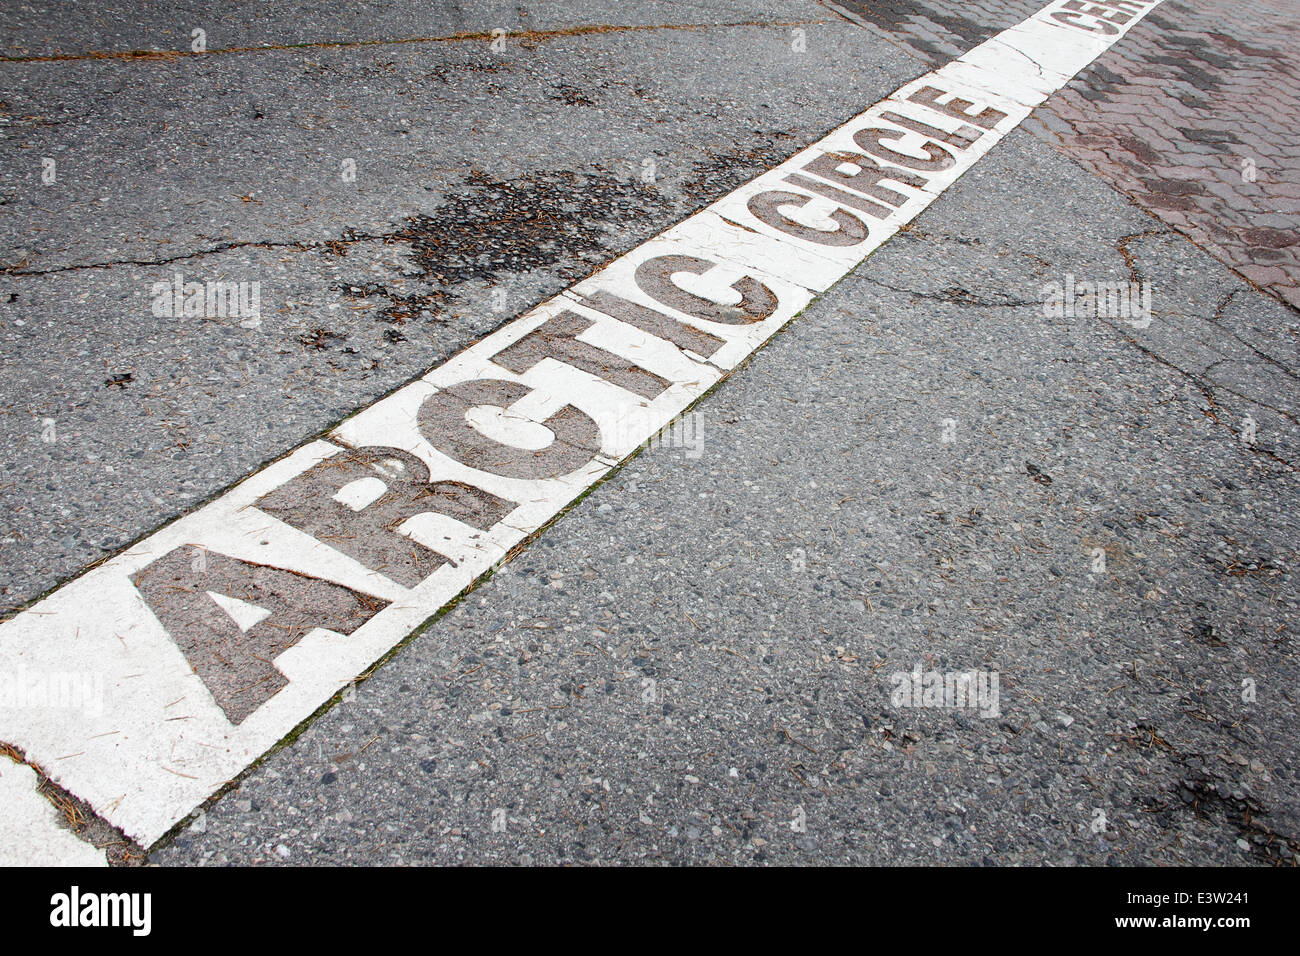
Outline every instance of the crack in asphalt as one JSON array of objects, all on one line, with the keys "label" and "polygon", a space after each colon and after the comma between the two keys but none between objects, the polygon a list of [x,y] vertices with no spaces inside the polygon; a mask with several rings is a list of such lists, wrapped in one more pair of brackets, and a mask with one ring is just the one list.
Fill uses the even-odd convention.
[{"label": "crack in asphalt", "polygon": [[[1294,423],[1300,424],[1296,416],[1259,398],[1248,395],[1221,384],[1210,382],[1204,377],[1215,366],[1235,359],[1225,357],[1212,362],[1198,374],[1189,372],[1140,343],[1132,336],[1102,316],[1098,316],[1099,320],[1114,330],[1141,351],[1190,379],[1214,406],[1212,390],[1216,387],[1243,400],[1265,407]],[[1236,339],[1291,378],[1300,380],[1300,376],[1282,362],[1263,352],[1222,324],[1223,312],[1231,301],[1243,289],[1236,289],[1229,293],[1219,304],[1208,322]],[[1138,267],[1133,253],[1127,248],[1133,240],[1157,236],[1175,236],[1187,239],[1181,232],[1170,230],[1149,230],[1122,236],[1115,245],[1128,266],[1132,281],[1136,283],[1145,281],[1145,276]],[[1264,453],[1293,469],[1294,464],[1252,444],[1251,449]]]},{"label": "crack in asphalt", "polygon": [[1146,278],[1137,266],[1134,255],[1129,251],[1128,246],[1132,241],[1143,238],[1181,234],[1176,233],[1170,229],[1159,229],[1155,230],[1147,230],[1126,235],[1116,241],[1116,248],[1125,261],[1130,273],[1131,281],[1136,284],[1144,282]]},{"label": "crack in asphalt", "polygon": [[[1262,359],[1277,368],[1288,377],[1300,381],[1300,376],[1280,360],[1265,352],[1233,330],[1223,325],[1221,320],[1223,313],[1234,297],[1244,290],[1240,289],[1230,291],[1217,308],[1214,316],[1210,321],[1252,351]],[[1229,361],[1228,358],[1221,361]]]},{"label": "crack in asphalt", "polygon": [[[572,216],[554,216],[567,200],[580,196],[626,207],[628,199],[635,199],[647,215],[672,200],[617,178],[608,170],[598,166],[586,172],[541,170],[512,181],[495,181],[473,170],[457,191],[449,192],[438,207],[406,216],[388,232],[372,233],[345,228],[333,239],[238,239],[158,258],[128,258],[27,269],[28,258],[0,266],[0,276],[39,277],[118,267],[161,267],[184,261],[246,249],[313,251],[326,250],[342,257],[350,246],[366,242],[409,243],[416,254],[431,254],[447,243],[437,235],[473,227],[478,237],[470,246],[481,246],[486,240],[513,241],[516,257],[531,261],[547,258],[536,251],[545,247],[545,241],[530,242],[547,222],[554,224],[554,239],[573,243],[573,230],[583,223],[600,224],[600,217],[590,215],[581,224]],[[754,169],[767,169],[788,157],[789,148],[783,144],[769,148],[755,148],[728,154],[712,152],[693,164],[691,176],[680,187],[692,204],[704,204],[741,182]],[[512,223],[528,235],[515,235],[505,228]],[[632,218],[629,208],[619,209],[623,222]],[[513,208],[513,202],[525,203],[523,213]],[[563,187],[568,187],[573,196],[563,195]]]},{"label": "crack in asphalt", "polygon": [[[1212,770],[1212,755],[1196,752],[1187,752],[1173,745],[1150,724],[1140,722],[1134,729],[1148,735],[1145,741],[1137,734],[1128,735],[1110,734],[1111,738],[1137,749],[1166,749],[1172,762],[1172,798],[1159,807],[1154,805],[1160,798],[1155,790],[1148,792],[1147,799],[1151,805],[1143,809],[1146,813],[1172,814],[1179,809],[1185,809],[1200,817],[1215,809],[1222,814],[1226,823],[1235,827],[1243,837],[1259,835],[1267,840],[1262,844],[1248,839],[1253,857],[1265,863],[1281,863],[1282,859],[1273,848],[1276,841],[1281,841],[1293,854],[1300,850],[1300,838],[1275,830],[1256,818],[1271,816],[1270,807],[1229,785],[1227,795],[1219,787],[1229,781]],[[1230,728],[1234,725],[1219,717],[1220,728]],[[1198,717],[1193,711],[1182,711],[1189,716]],[[1200,719],[1207,718],[1209,714],[1201,714]]]},{"label": "crack in asphalt", "polygon": [[240,240],[224,243],[208,248],[158,259],[127,259],[68,265],[42,269],[23,269],[20,264],[0,266],[0,275],[20,277],[38,277],[72,272],[128,266],[148,267],[168,265],[177,262],[200,257],[220,254],[246,248],[275,249],[294,249],[305,252],[323,248],[332,250],[336,245],[372,241],[393,240],[394,234],[380,235],[361,234],[347,231],[338,239],[304,241]]},{"label": "crack in asphalt", "polygon": [[[292,51],[303,49],[345,49],[430,43],[491,42],[499,36],[490,31],[474,31],[448,35],[366,40],[313,41],[309,42],[215,49],[200,52],[189,50],[156,50],[94,51],[76,54],[60,53],[41,55],[0,57],[0,63],[35,63],[81,61],[173,61],[184,58],[221,55]],[[547,30],[508,31],[505,38],[527,44],[568,37],[628,32],[687,31],[757,27],[789,27],[824,24],[832,21],[819,20],[772,21],[753,20],[708,24],[648,24],[635,25],[597,24]]]},{"label": "crack in asphalt", "polygon": [[[1195,385],[1211,406],[1204,412],[1208,418],[1239,439],[1239,434],[1228,424],[1219,420],[1214,411],[1218,404],[1215,399],[1216,389],[1267,409],[1296,424],[1300,424],[1297,416],[1268,402],[1207,378],[1209,371],[1217,365],[1238,360],[1228,356],[1214,361],[1199,373],[1187,370],[1140,342],[1128,332],[1103,316],[1096,317],[1148,358],[1182,375]],[[1042,305],[1040,300],[1026,300],[1003,296],[997,300],[979,299],[964,289],[952,286],[934,293],[897,287],[877,279],[867,278],[870,283],[895,293],[967,307],[992,308],[1013,308]],[[1223,313],[1234,297],[1244,290],[1236,288],[1220,302],[1210,323],[1239,341],[1266,362],[1276,367],[1290,378],[1300,380],[1300,375],[1279,360],[1264,352],[1222,324]],[[1146,280],[1128,246],[1137,239],[1159,236],[1187,237],[1172,229],[1144,231],[1123,236],[1116,241],[1116,248],[1124,259],[1134,283]],[[1294,471],[1298,469],[1294,463],[1257,444],[1247,444],[1251,451],[1265,456]],[[930,234],[917,233],[912,237],[922,241],[934,238],[963,241],[955,237],[936,237]]]},{"label": "crack in asphalt", "polygon": [[1098,320],[1109,327],[1128,343],[1150,359],[1180,374],[1196,386],[1211,406],[1202,412],[1208,418],[1225,429],[1236,438],[1236,442],[1285,466],[1292,471],[1297,471],[1297,465],[1256,444],[1248,444],[1241,440],[1239,433],[1228,424],[1219,420],[1215,410],[1218,406],[1214,396],[1216,388],[1243,400],[1267,408],[1294,423],[1299,424],[1295,416],[1262,400],[1218,383],[1207,381],[1202,375],[1185,369],[1144,345],[1123,329],[1105,317],[1097,316]]},{"label": "crack in asphalt", "polygon": [[[1286,300],[1276,288],[1256,281],[1240,271],[1240,266],[1222,255],[1211,250],[1189,230],[1170,223],[1143,203],[1148,197],[1125,185],[1116,182],[1098,172],[1073,155],[1071,146],[1058,132],[1032,116],[1023,126],[1029,133],[1059,152],[1086,172],[1104,182],[1131,202],[1137,209],[1166,226],[1165,230],[1149,230],[1126,237],[1122,241],[1121,254],[1129,261],[1126,243],[1132,239],[1169,233],[1181,236],[1205,253],[1224,265],[1253,288],[1265,293],[1292,309],[1297,308]],[[1057,121],[1068,127],[1076,140],[1081,140],[1086,136],[1073,121],[1051,108],[1050,100],[1038,108],[1049,113]]]}]

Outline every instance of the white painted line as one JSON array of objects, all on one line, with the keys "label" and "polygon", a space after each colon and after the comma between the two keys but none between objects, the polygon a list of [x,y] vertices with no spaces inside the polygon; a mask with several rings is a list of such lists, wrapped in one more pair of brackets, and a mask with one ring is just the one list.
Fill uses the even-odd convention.
[{"label": "white painted line", "polygon": [[[1060,0],[935,72],[920,77],[813,145],[341,424],[325,441],[313,441],[0,625],[0,739],[20,747],[55,780],[144,845],[152,843],[679,414],[935,199],[1046,97],[1114,42],[1160,0]],[[52,675],[94,676],[104,699],[75,707],[33,703],[26,686]]]},{"label": "white painted line", "polygon": [[59,825],[57,809],[37,791],[39,780],[31,768],[0,756],[0,867],[23,866],[64,867],[107,867],[106,853],[83,842],[69,830]]}]

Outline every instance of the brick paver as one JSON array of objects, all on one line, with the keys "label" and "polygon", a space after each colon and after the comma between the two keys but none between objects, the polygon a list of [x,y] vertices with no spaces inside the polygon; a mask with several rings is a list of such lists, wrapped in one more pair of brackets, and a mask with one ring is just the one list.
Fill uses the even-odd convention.
[{"label": "brick paver", "polygon": [[[1027,126],[1124,192],[1159,219],[1183,233],[1250,280],[1300,309],[1300,74],[1300,5],[1293,0],[1205,0],[1194,4],[1167,0],[1114,47],[1036,112]],[[983,0],[979,2],[842,0],[841,5],[934,64],[960,53],[1037,10],[1037,0]]]}]

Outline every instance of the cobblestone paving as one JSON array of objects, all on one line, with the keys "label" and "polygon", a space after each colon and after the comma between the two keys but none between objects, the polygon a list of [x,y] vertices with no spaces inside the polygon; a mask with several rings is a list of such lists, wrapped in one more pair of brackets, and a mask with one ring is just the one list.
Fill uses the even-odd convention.
[{"label": "cobblestone paving", "polygon": [[[1207,0],[1194,4],[1168,1],[1130,32],[1124,43],[1108,52],[1035,113],[1028,126],[1077,161],[1115,185],[1153,215],[1183,233],[1254,283],[1300,309],[1300,126],[1300,18],[1295,0]],[[867,25],[901,42],[930,64],[939,64],[1033,13],[1035,0],[985,0],[981,2],[844,0],[839,5]]]}]

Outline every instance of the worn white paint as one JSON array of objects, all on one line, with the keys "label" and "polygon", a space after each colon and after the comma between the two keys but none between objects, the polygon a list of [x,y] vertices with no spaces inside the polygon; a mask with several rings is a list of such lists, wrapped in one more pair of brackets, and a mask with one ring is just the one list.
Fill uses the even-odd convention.
[{"label": "worn white paint", "polygon": [[21,866],[64,867],[107,867],[106,853],[84,842],[61,824],[58,811],[37,789],[39,781],[34,771],[27,766],[0,756],[0,867]]}]

